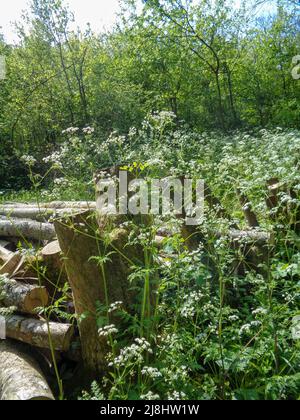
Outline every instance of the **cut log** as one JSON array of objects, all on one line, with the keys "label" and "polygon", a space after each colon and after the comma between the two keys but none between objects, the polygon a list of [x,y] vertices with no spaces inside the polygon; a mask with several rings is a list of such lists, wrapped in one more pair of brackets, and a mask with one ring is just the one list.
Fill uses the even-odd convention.
[{"label": "cut log", "polygon": [[36,400],[54,400],[54,397],[37,363],[27,353],[24,346],[6,339],[5,341],[0,342],[0,400],[4,401],[9,400],[17,400],[21,401]]},{"label": "cut log", "polygon": [[39,348],[50,348],[50,335],[54,350],[66,352],[69,350],[71,342],[74,336],[74,327],[69,324],[65,324],[50,322],[48,323],[45,321],[14,315],[5,317],[6,325],[6,333],[7,337],[26,343]]},{"label": "cut log", "polygon": [[0,245],[0,266],[4,264],[10,259],[11,255],[12,255],[10,251],[9,251],[5,248]]},{"label": "cut log", "polygon": [[35,240],[39,241],[48,240],[52,240],[56,237],[55,232],[53,225],[49,223],[41,223],[29,220],[10,219],[12,220],[0,220],[0,236],[5,238],[10,237],[21,237]]},{"label": "cut log", "polygon": [[0,275],[4,275],[5,274],[9,276],[12,276],[17,270],[18,272],[18,268],[23,261],[24,261],[24,257],[19,253],[10,253],[10,254],[6,256],[6,260],[7,261],[3,260],[4,264],[1,266],[0,271]]},{"label": "cut log", "polygon": [[41,257],[41,263],[45,269],[45,285],[49,292],[52,299],[55,299],[55,297],[58,297],[58,289],[63,287],[68,281],[67,273],[65,267],[65,263],[62,257],[62,254],[59,243],[58,241],[53,241],[43,248],[40,253]]},{"label": "cut log", "polygon": [[43,207],[53,209],[82,209],[84,210],[91,209],[91,210],[96,208],[96,203],[93,201],[83,201],[75,202],[69,201],[71,202],[54,201],[54,202],[42,204],[41,207]]},{"label": "cut log", "polygon": [[277,207],[279,202],[278,198],[278,194],[282,186],[280,183],[279,179],[275,178],[273,178],[267,181],[268,196],[266,200],[266,203],[269,210],[273,210]]},{"label": "cut log", "polygon": [[263,231],[257,230],[243,230],[245,231],[237,230],[230,230],[229,235],[232,241],[240,243],[252,243],[258,245],[270,245],[273,237],[271,233]]},{"label": "cut log", "polygon": [[[87,373],[93,376],[107,368],[106,354],[108,350],[107,345],[107,337],[99,337],[95,314],[97,310],[97,301],[105,306],[118,301],[122,301],[125,308],[129,308],[133,301],[130,285],[127,279],[130,271],[130,267],[135,263],[136,251],[130,247],[124,247],[128,241],[128,232],[121,229],[112,229],[110,236],[110,246],[105,246],[100,238],[96,239],[97,224],[95,213],[89,211],[78,215],[67,222],[63,221],[56,221],[55,226],[60,246],[65,257],[65,263],[70,285],[73,292],[75,309],[78,316],[85,315],[79,324],[79,329],[82,346],[82,357]],[[102,266],[93,258],[112,252],[109,258]],[[112,322],[108,315],[107,322]]]},{"label": "cut log", "polygon": [[260,226],[258,220],[258,219],[252,209],[252,206],[247,196],[240,190],[237,191],[240,203],[243,209],[244,214],[250,228],[256,228]]},{"label": "cut log", "polygon": [[39,221],[43,221],[47,220],[52,216],[54,212],[53,210],[45,209],[41,209],[37,207],[15,207],[17,208],[11,207],[0,207],[0,214],[1,216],[5,216],[8,218],[13,218],[30,219]]},{"label": "cut log", "polygon": [[4,240],[0,240],[0,247],[6,249],[4,250],[12,251],[14,249],[13,244],[9,241]]},{"label": "cut log", "polygon": [[61,250],[58,239],[57,241],[53,241],[43,248],[41,253],[44,258],[53,257],[53,256],[56,258],[61,256]]},{"label": "cut log", "polygon": [[79,212],[80,208],[71,208],[53,209],[49,208],[27,207],[15,207],[17,208],[9,207],[0,207],[0,216],[4,216],[8,218],[15,218],[35,220],[35,221],[44,222],[48,221],[52,218],[57,218],[61,217],[65,215],[71,215],[74,213]]},{"label": "cut log", "polygon": [[31,208],[54,209],[64,209],[68,208],[73,209],[95,209],[96,207],[96,203],[92,201],[70,201],[66,202],[62,201],[52,201],[54,202],[44,203],[40,203],[38,206],[37,203],[32,202],[30,203],[3,203],[0,207],[2,208],[9,209],[26,208],[30,209]]},{"label": "cut log", "polygon": [[30,314],[35,313],[36,308],[41,307],[47,306],[49,300],[49,296],[47,291],[45,287],[42,287],[25,284],[14,280],[9,279],[2,282],[0,292],[4,292],[4,297],[2,301],[6,307],[15,307],[19,312],[26,313]]}]

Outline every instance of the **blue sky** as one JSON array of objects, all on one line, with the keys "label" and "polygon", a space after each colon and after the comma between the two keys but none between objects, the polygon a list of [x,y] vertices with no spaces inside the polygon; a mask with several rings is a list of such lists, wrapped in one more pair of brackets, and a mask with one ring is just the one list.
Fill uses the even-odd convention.
[{"label": "blue sky", "polygon": [[[71,10],[75,13],[76,25],[84,29],[88,21],[90,23],[92,28],[95,32],[99,32],[105,28],[110,29],[113,25],[116,19],[116,14],[120,9],[119,4],[119,0],[65,0],[69,5]],[[2,0],[0,12],[0,27],[2,27],[1,31],[4,35],[7,42],[13,43],[17,40],[12,22],[20,20],[22,10],[27,9],[29,0]],[[262,8],[260,12],[266,12],[274,10],[271,2]],[[232,0],[237,4],[239,4],[240,0]],[[252,0],[249,1],[250,4]]]}]

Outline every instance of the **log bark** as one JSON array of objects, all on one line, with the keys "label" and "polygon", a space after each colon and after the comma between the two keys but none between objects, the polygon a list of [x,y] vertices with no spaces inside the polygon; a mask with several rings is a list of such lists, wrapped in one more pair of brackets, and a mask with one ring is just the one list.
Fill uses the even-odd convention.
[{"label": "log bark", "polygon": [[28,219],[37,221],[42,222],[46,222],[53,218],[57,218],[61,217],[65,215],[71,215],[76,212],[80,212],[80,208],[69,208],[53,209],[49,208],[27,207],[15,207],[17,208],[9,207],[2,207],[0,210],[0,216],[4,216],[10,219],[11,218]]},{"label": "log bark", "polygon": [[93,201],[67,201],[69,202],[61,201],[52,201],[54,202],[44,203],[39,203],[39,206],[38,204],[33,202],[29,203],[5,203],[1,205],[1,208],[9,209],[26,208],[36,208],[34,207],[49,209],[63,209],[67,208],[74,209],[95,209],[97,204]]},{"label": "log bark", "polygon": [[248,198],[242,191],[239,190],[237,191],[240,203],[243,209],[244,214],[250,228],[256,228],[260,226],[258,219],[256,215],[252,210],[252,206]]},{"label": "log bark", "polygon": [[[121,229],[113,229],[110,236],[111,244],[106,250],[101,238],[96,238],[97,224],[94,212],[85,212],[71,219],[68,223],[61,221],[56,221],[55,226],[60,246],[63,252],[70,285],[73,292],[75,309],[78,316],[86,314],[79,324],[79,329],[82,346],[82,357],[87,372],[92,376],[106,369],[107,338],[99,338],[96,320],[97,301],[105,306],[121,300],[126,308],[133,302],[129,284],[127,280],[130,268],[128,260],[132,259],[134,264],[135,251],[129,247],[125,248],[129,233]],[[102,264],[91,258],[102,256],[111,251],[115,251],[100,269]],[[119,249],[126,254],[126,259],[115,250]],[[106,322],[112,322],[109,318]]]},{"label": "log bark", "polygon": [[6,332],[7,337],[26,343],[39,348],[50,348],[49,334],[51,339],[54,350],[59,351],[67,352],[69,349],[74,336],[74,327],[69,324],[63,324],[51,322],[48,323],[45,321],[29,318],[17,315],[5,316]]},{"label": "log bark", "polygon": [[10,237],[22,237],[39,241],[48,240],[52,240],[56,237],[55,232],[53,225],[49,223],[41,223],[29,220],[10,219],[12,220],[0,220],[0,236],[5,238]]},{"label": "log bark", "polygon": [[24,346],[9,340],[4,341],[0,342],[0,400],[4,401],[9,400],[17,400],[21,401],[36,400],[54,400],[54,397],[37,363],[24,350]]},{"label": "log bark", "polygon": [[54,201],[54,202],[42,204],[41,207],[43,207],[53,209],[80,209],[85,210],[89,209],[91,210],[96,208],[96,203],[93,201],[79,201],[75,202],[71,201],[67,202],[58,201]]},{"label": "log bark", "polygon": [[19,312],[31,314],[35,313],[36,308],[41,307],[47,306],[49,300],[49,296],[47,291],[45,287],[42,287],[25,284],[14,280],[8,279],[10,280],[5,280],[1,286],[1,290],[4,294],[3,303],[6,307],[15,307]]},{"label": "log bark", "polygon": [[271,233],[263,231],[255,230],[234,230],[234,229],[229,232],[229,235],[232,241],[240,243],[244,243],[246,242],[255,244],[260,245],[264,245],[271,244],[272,240],[273,237]]}]

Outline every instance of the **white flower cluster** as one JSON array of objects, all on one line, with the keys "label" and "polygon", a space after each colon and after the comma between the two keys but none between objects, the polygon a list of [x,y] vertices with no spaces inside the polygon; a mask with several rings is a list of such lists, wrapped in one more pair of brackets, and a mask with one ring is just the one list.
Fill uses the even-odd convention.
[{"label": "white flower cluster", "polygon": [[150,367],[144,367],[141,372],[143,374],[141,375],[146,375],[150,377],[152,379],[157,379],[162,377],[162,373],[156,368]]},{"label": "white flower cluster", "polygon": [[105,328],[100,328],[98,331],[99,338],[100,337],[107,337],[113,334],[117,334],[119,332],[114,324],[111,325],[103,327]]},{"label": "white flower cluster", "polygon": [[121,301],[117,301],[119,302],[112,303],[109,308],[108,311],[108,313],[112,313],[115,312],[120,309],[120,308],[123,304],[123,302]]},{"label": "white flower cluster", "polygon": [[77,127],[70,127],[65,130],[61,132],[63,133],[61,134],[73,135],[77,133],[78,131],[79,133],[79,128]]},{"label": "white flower cluster", "polygon": [[28,166],[32,167],[33,166],[37,163],[37,160],[32,156],[28,155],[24,155],[19,159]]},{"label": "white flower cluster", "polygon": [[202,293],[198,291],[194,291],[184,296],[184,303],[180,311],[182,317],[185,318],[193,318],[196,314],[199,309],[199,304],[200,302],[203,298],[204,297]]},{"label": "white flower cluster", "polygon": [[249,323],[242,326],[239,332],[239,335],[242,336],[244,334],[250,334],[252,329],[256,328],[261,326],[263,324],[259,321],[253,321]]},{"label": "white flower cluster", "polygon": [[161,399],[159,395],[157,394],[155,394],[151,391],[150,390],[147,394],[143,395],[140,396],[140,399],[143,400],[159,400]]},{"label": "white flower cluster", "polygon": [[57,151],[46,157],[43,160],[44,163],[50,163],[54,165],[54,166],[58,168],[62,168],[63,167],[62,162],[62,157],[63,155],[61,151],[59,152]]},{"label": "white flower cluster", "polygon": [[260,307],[252,311],[252,315],[256,316],[259,315],[266,315],[268,312],[268,310],[264,308]]},{"label": "white flower cluster", "polygon": [[65,188],[69,186],[70,184],[68,180],[66,178],[62,177],[60,178],[58,178],[54,179],[54,184],[59,187],[63,187]]},{"label": "white flower cluster", "polygon": [[175,367],[169,366],[171,367],[162,369],[162,373],[165,381],[167,384],[172,385],[177,384],[179,381],[186,382],[189,376],[190,371],[188,367],[183,365],[184,366]]},{"label": "white flower cluster", "polygon": [[173,391],[173,392],[168,394],[168,400],[171,401],[181,401],[186,399],[187,397],[185,393],[183,392]]},{"label": "white flower cluster", "polygon": [[87,126],[89,127],[82,128],[84,129],[82,130],[84,134],[89,135],[93,134],[95,131],[95,129],[91,127]]},{"label": "white flower cluster", "polygon": [[120,355],[113,360],[113,362],[109,363],[109,367],[124,367],[128,365],[126,364],[133,363],[137,363],[141,364],[144,360],[144,353],[153,354],[150,343],[146,339],[142,338],[143,339],[135,339],[135,343],[130,346],[126,347],[120,351]]}]

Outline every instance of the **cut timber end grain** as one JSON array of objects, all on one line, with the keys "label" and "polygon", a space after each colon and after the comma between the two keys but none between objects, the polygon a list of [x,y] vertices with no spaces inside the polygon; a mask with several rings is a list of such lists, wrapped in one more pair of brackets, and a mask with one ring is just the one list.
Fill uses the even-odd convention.
[{"label": "cut timber end grain", "polygon": [[47,326],[47,321],[26,318],[21,316],[14,315],[5,317],[6,325],[6,333],[7,337],[41,348],[50,348],[49,337],[49,332],[50,332],[52,344],[54,348],[54,350],[59,351],[67,352],[74,337],[74,328],[72,325],[49,322]]},{"label": "cut timber end grain", "polygon": [[46,287],[47,287],[51,296],[57,296],[57,290],[65,285],[68,281],[67,274],[65,268],[65,264],[62,254],[60,246],[58,241],[54,241],[45,246],[41,251],[41,257],[43,266],[46,267],[46,276],[51,282],[46,283]]},{"label": "cut timber end grain", "polygon": [[0,400],[4,401],[9,400],[17,400],[21,401],[34,400],[54,400],[54,397],[38,365],[27,353],[23,345],[7,340],[4,341],[0,341]]},{"label": "cut timber end grain", "polygon": [[8,260],[11,256],[12,255],[11,252],[4,247],[0,244],[0,266],[8,261]]},{"label": "cut timber end grain", "polygon": [[61,250],[58,239],[57,241],[50,242],[47,246],[44,247],[42,251],[42,255],[46,257],[56,255],[58,254],[59,255],[61,254]]},{"label": "cut timber end grain", "polygon": [[[8,258],[4,264],[0,269],[0,275],[8,274],[10,276],[16,271],[22,262],[23,261],[23,257],[18,253],[10,253],[10,254]],[[1,262],[1,258],[0,260]]]},{"label": "cut timber end grain", "polygon": [[30,314],[35,313],[36,308],[41,307],[47,306],[49,300],[49,296],[47,291],[45,287],[41,287],[32,285],[25,284],[14,280],[8,280],[4,281],[1,289],[4,293],[3,302],[6,307],[16,307],[18,311]]}]

